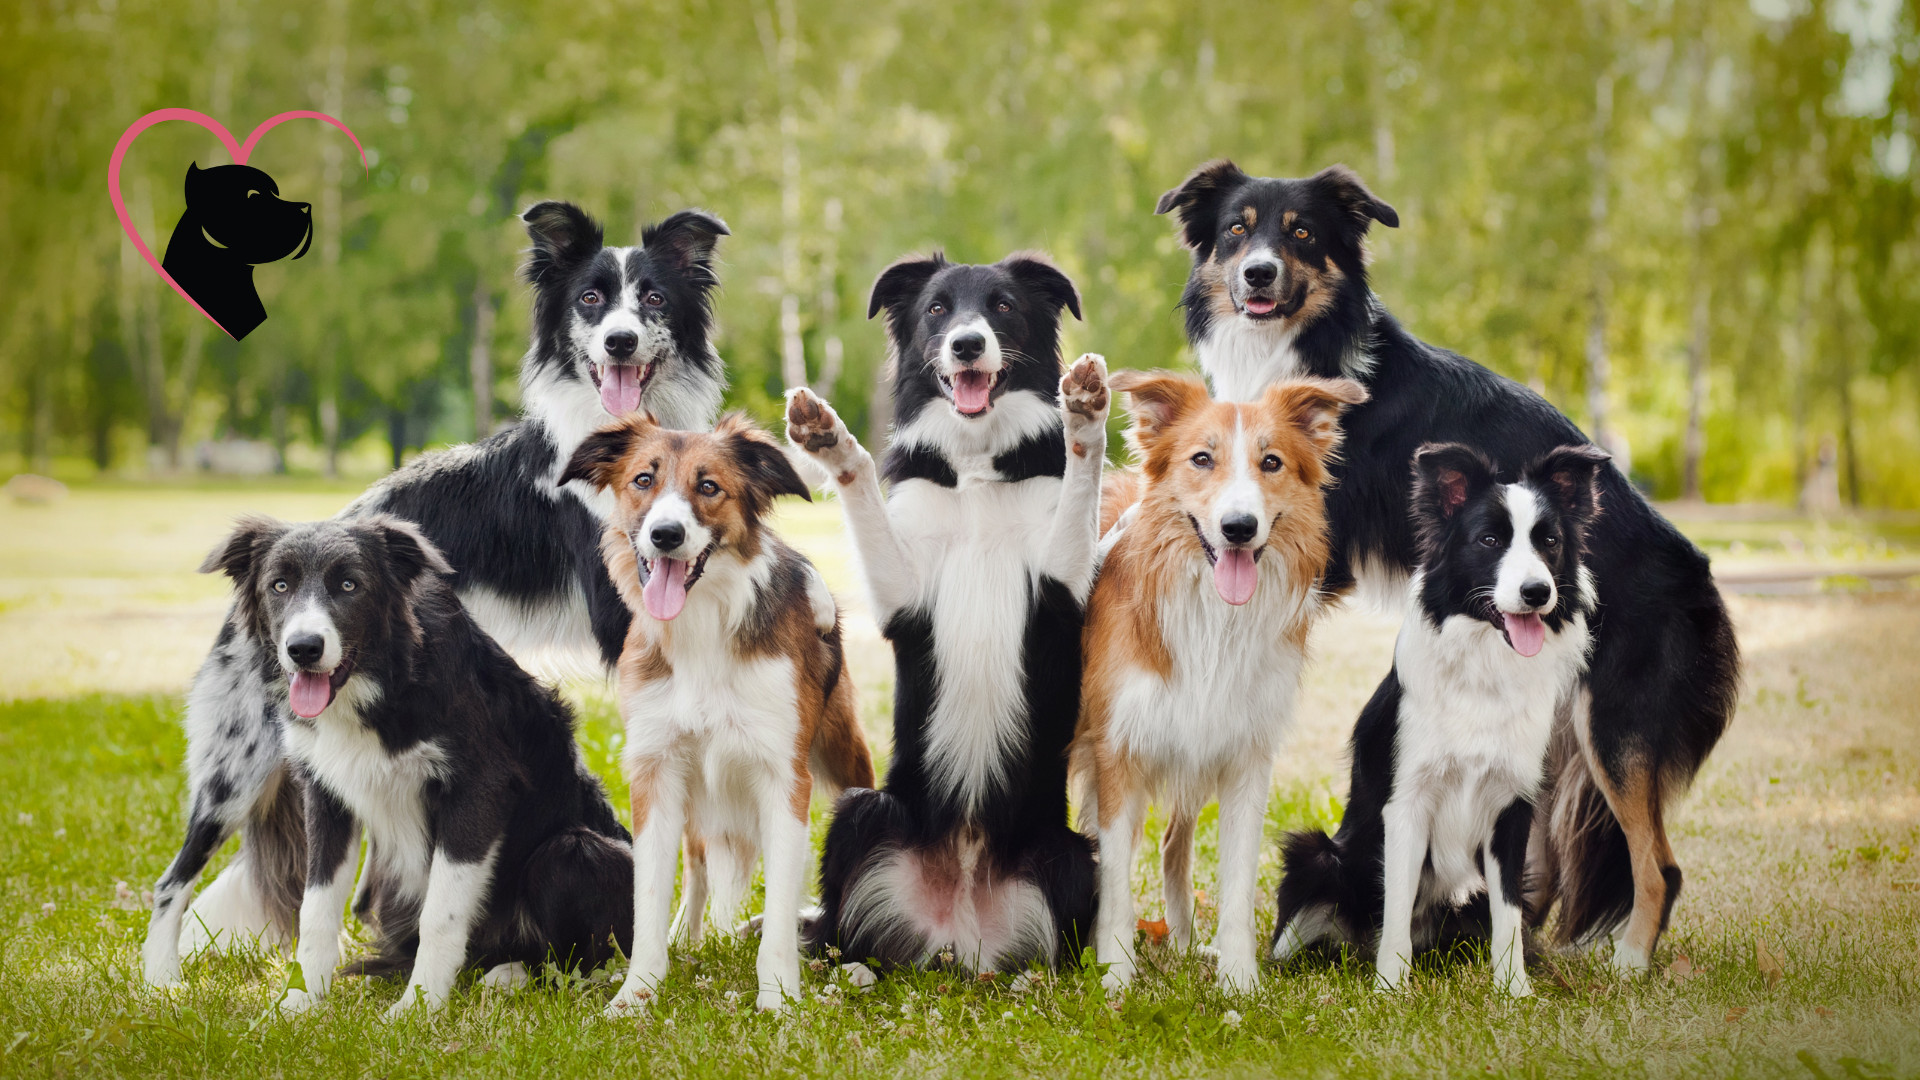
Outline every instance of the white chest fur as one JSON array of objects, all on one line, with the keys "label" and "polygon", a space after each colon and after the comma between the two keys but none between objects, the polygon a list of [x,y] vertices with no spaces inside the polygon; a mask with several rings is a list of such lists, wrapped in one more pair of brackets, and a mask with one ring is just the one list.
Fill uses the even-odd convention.
[{"label": "white chest fur", "polygon": [[1244,403],[1258,400],[1267,387],[1278,381],[1298,377],[1304,374],[1294,343],[1298,335],[1297,328],[1276,322],[1253,322],[1246,318],[1236,316],[1216,320],[1205,338],[1195,346],[1198,360],[1210,383],[1216,400]]}]

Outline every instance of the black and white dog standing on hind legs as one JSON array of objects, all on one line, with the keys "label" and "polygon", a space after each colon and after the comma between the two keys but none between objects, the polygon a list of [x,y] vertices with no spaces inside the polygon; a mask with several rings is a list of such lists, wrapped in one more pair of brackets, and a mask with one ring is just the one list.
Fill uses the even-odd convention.
[{"label": "black and white dog standing on hind legs", "polygon": [[1378,989],[1400,987],[1416,952],[1437,944],[1453,926],[1489,926],[1496,984],[1514,997],[1532,993],[1525,965],[1522,873],[1550,735],[1586,667],[1595,602],[1592,576],[1582,564],[1584,538],[1598,511],[1595,474],[1608,457],[1594,446],[1563,447],[1532,463],[1517,477],[1504,477],[1478,452],[1457,444],[1434,444],[1416,454],[1413,511],[1420,561],[1412,577],[1392,669],[1363,711],[1353,733],[1348,804],[1335,837],[1317,831],[1293,833],[1287,840],[1272,956],[1284,962],[1302,949],[1332,941],[1374,950]]},{"label": "black and white dog standing on hind legs", "polygon": [[[711,341],[714,245],[729,230],[718,218],[698,210],[681,211],[643,230],[639,247],[606,247],[601,226],[571,203],[543,201],[522,215],[533,245],[524,271],[534,293],[532,343],[521,364],[524,420],[478,443],[423,456],[375,485],[339,516],[392,513],[416,522],[456,571],[455,587],[475,621],[509,651],[524,658],[544,650],[611,666],[619,657],[630,616],[605,571],[598,543],[612,500],[578,482],[561,485],[558,477],[582,439],[605,422],[642,408],[669,426],[706,429],[715,418],[726,379]],[[180,978],[180,953],[258,943],[277,947],[291,938],[306,863],[299,793],[287,782],[277,701],[229,623],[194,680],[187,705],[189,822],[182,848],[155,885],[155,907],[143,952],[145,979],[159,986]],[[188,911],[192,886],[214,852],[236,831],[244,832],[240,853]],[[369,877],[354,908],[369,914],[373,885]]]},{"label": "black and white dog standing on hind legs", "polygon": [[824,402],[802,388],[788,397],[788,437],[833,476],[878,622],[896,654],[893,758],[881,790],[849,790],[837,804],[821,856],[822,914],[806,935],[814,946],[836,946],[849,958],[918,966],[943,955],[972,970],[1012,970],[1037,959],[1053,964],[1091,941],[1096,876],[1091,841],[1068,827],[1066,754],[1078,713],[1084,610],[1095,572],[1099,498],[1109,397],[1103,360],[1087,354],[1063,375],[1058,342],[1061,310],[1080,316],[1078,295],[1067,276],[1039,256],[1015,254],[994,265],[952,265],[939,254],[898,261],[879,275],[868,315],[885,310],[893,364],[896,426],[883,470]]},{"label": "black and white dog standing on hind legs", "polygon": [[[1273,380],[1304,375],[1356,378],[1371,396],[1344,416],[1345,448],[1326,501],[1334,541],[1326,587],[1348,591],[1360,582],[1381,598],[1397,597],[1418,556],[1406,509],[1412,485],[1406,464],[1425,442],[1462,442],[1505,462],[1529,462],[1557,447],[1590,442],[1571,422],[1537,394],[1459,355],[1418,341],[1395,320],[1369,289],[1363,245],[1372,223],[1398,226],[1398,214],[1340,165],[1305,179],[1254,178],[1225,160],[1205,164],[1159,201],[1158,213],[1176,212],[1194,266],[1183,297],[1187,333],[1218,398],[1252,402]],[[1738,643],[1704,555],[1656,512],[1615,467],[1604,466],[1597,480],[1607,512],[1594,525],[1587,562],[1597,577],[1599,619],[1589,669],[1574,700],[1569,723],[1556,732],[1529,861],[1530,909],[1542,918],[1558,901],[1557,935],[1563,944],[1595,944],[1611,935],[1616,967],[1644,972],[1680,889],[1681,875],[1667,840],[1663,814],[1690,781],[1731,720],[1738,682]]]},{"label": "black and white dog standing on hind legs", "polygon": [[524,982],[527,966],[549,961],[590,971],[631,942],[631,841],[574,742],[572,715],[557,695],[519,667],[466,613],[446,580],[452,568],[413,524],[380,514],[359,518],[292,525],[265,518],[245,519],[205,563],[234,579],[236,641],[287,716],[282,743],[304,797],[308,863],[300,909],[297,957],[306,984],[280,1000],[280,1009],[300,1012],[323,1000],[335,977],[343,910],[353,888],[361,829],[370,834],[384,884],[379,896],[377,956],[356,966],[365,973],[407,972],[408,986],[386,1015],[442,1007],[462,969],[490,967],[489,981]]}]

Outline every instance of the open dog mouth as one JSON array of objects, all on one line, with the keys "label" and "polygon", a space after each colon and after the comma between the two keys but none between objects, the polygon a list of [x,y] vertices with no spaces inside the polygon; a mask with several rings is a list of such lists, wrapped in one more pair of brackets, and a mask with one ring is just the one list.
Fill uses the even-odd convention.
[{"label": "open dog mouth", "polygon": [[1223,552],[1216,549],[1207,538],[1197,519],[1189,512],[1190,523],[1213,570],[1214,587],[1223,600],[1235,606],[1243,605],[1251,600],[1257,588],[1257,562],[1265,547],[1253,548],[1229,547]]},{"label": "open dog mouth", "polygon": [[964,416],[980,416],[990,409],[992,391],[1004,380],[1005,368],[994,372],[986,372],[973,369],[962,369],[950,375],[938,375],[939,382],[943,390],[952,401],[955,409]]},{"label": "open dog mouth", "polygon": [[354,667],[353,658],[349,652],[332,671],[324,672],[297,670],[290,675],[289,698],[290,706],[295,715],[303,719],[312,719],[318,716],[329,706],[352,673]]},{"label": "open dog mouth", "polygon": [[594,362],[589,364],[590,375],[599,393],[603,407],[610,415],[623,416],[639,409],[644,390],[654,373],[656,362],[650,361],[643,365],[638,363]]},{"label": "open dog mouth", "polygon": [[1508,644],[1523,657],[1533,657],[1543,649],[1546,630],[1541,613],[1511,613],[1502,611],[1489,604],[1489,621],[1500,630]]},{"label": "open dog mouth", "polygon": [[648,614],[661,621],[669,621],[677,617],[685,607],[688,590],[702,575],[708,559],[718,545],[711,544],[690,561],[663,557],[649,560],[642,556],[640,561],[646,577],[642,591],[643,602]]}]

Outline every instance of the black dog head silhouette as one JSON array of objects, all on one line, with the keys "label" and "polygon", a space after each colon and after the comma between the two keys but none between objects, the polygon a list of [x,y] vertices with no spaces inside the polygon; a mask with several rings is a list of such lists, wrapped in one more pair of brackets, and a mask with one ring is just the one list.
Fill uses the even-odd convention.
[{"label": "black dog head silhouette", "polygon": [[242,339],[268,317],[252,281],[253,266],[288,257],[301,258],[311,244],[313,227],[310,203],[281,200],[277,184],[265,171],[236,164],[203,169],[192,163],[184,180],[187,208],[171,235],[163,262],[164,269],[233,339]]}]

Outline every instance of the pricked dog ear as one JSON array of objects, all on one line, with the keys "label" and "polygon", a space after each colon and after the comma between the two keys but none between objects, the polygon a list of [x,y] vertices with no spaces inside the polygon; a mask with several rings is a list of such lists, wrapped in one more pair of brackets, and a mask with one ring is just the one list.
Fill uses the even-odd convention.
[{"label": "pricked dog ear", "polygon": [[998,265],[1027,287],[1034,289],[1057,310],[1063,307],[1071,312],[1076,320],[1083,320],[1080,298],[1072,281],[1046,255],[1036,252],[1016,252],[1002,259]]},{"label": "pricked dog ear", "polygon": [[1611,458],[1610,454],[1597,446],[1587,445],[1565,445],[1550,451],[1527,468],[1526,478],[1558,498],[1561,508],[1583,526],[1600,514],[1598,486],[1599,471]]},{"label": "pricked dog ear", "polygon": [[196,161],[190,163],[184,182],[184,194],[188,208],[192,209],[202,196],[202,190],[206,184],[203,178],[204,171],[199,167]]},{"label": "pricked dog ear", "polygon": [[402,582],[410,584],[426,573],[450,575],[456,572],[442,552],[426,537],[416,523],[385,514],[370,516],[355,523],[355,527],[370,533],[383,544],[396,577]]},{"label": "pricked dog ear", "polygon": [[1414,454],[1414,510],[1416,515],[1438,522],[1450,517],[1471,498],[1491,486],[1494,479],[1493,465],[1480,453],[1465,445],[1430,443],[1419,448]]},{"label": "pricked dog ear", "polygon": [[237,583],[245,581],[252,573],[259,558],[292,528],[288,523],[265,515],[246,515],[237,520],[233,532],[207,555],[198,568],[199,573],[223,572]]},{"label": "pricked dog ear", "polygon": [[562,201],[544,201],[529,208],[521,215],[533,244],[524,271],[527,282],[537,286],[548,284],[558,270],[572,265],[603,247],[604,237],[603,228],[576,205]]},{"label": "pricked dog ear", "polygon": [[754,511],[757,516],[775,496],[796,495],[811,502],[810,490],[798,473],[781,444],[770,434],[757,426],[743,413],[735,412],[723,417],[713,432],[728,447],[752,486],[767,496],[765,500],[754,499]]},{"label": "pricked dog ear", "polygon": [[1375,196],[1356,173],[1345,165],[1335,164],[1324,169],[1310,178],[1309,183],[1323,191],[1343,208],[1355,225],[1359,234],[1364,235],[1374,220],[1394,229],[1399,226],[1399,217],[1394,208]]},{"label": "pricked dog ear", "polygon": [[949,265],[942,251],[937,249],[928,256],[908,255],[897,260],[884,269],[877,278],[871,292],[867,316],[870,320],[883,309],[888,310],[890,323],[899,324],[902,306],[915,300],[932,276]]},{"label": "pricked dog ear", "polygon": [[663,254],[671,265],[680,270],[709,266],[719,237],[730,235],[730,230],[718,216],[697,208],[691,208],[674,213],[657,224],[646,227],[642,233],[642,246],[650,252]]},{"label": "pricked dog ear", "polygon": [[1342,438],[1339,421],[1346,408],[1368,401],[1370,394],[1364,386],[1351,379],[1303,378],[1269,386],[1263,394],[1262,405],[1302,431],[1323,460],[1336,449]]},{"label": "pricked dog ear", "polygon": [[561,485],[576,480],[582,481],[597,489],[605,489],[616,485],[618,479],[612,471],[626,455],[635,441],[658,426],[650,414],[641,411],[597,430],[582,440],[556,482]]},{"label": "pricked dog ear", "polygon": [[1203,383],[1193,377],[1166,371],[1120,370],[1109,375],[1109,388],[1128,395],[1126,407],[1134,419],[1128,437],[1143,452],[1181,417],[1208,404],[1211,399]]},{"label": "pricked dog ear", "polygon": [[1177,187],[1163,194],[1156,205],[1155,213],[1161,215],[1177,210],[1182,229],[1182,243],[1203,257],[1213,248],[1213,236],[1220,200],[1229,191],[1248,181],[1250,177],[1229,160],[1223,158],[1207,162],[1197,168]]}]

